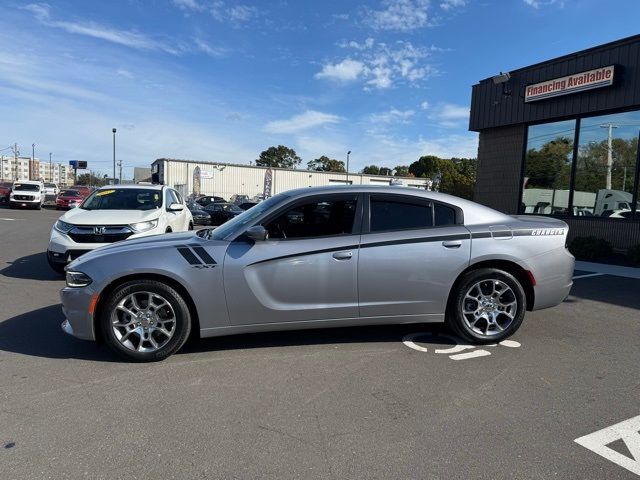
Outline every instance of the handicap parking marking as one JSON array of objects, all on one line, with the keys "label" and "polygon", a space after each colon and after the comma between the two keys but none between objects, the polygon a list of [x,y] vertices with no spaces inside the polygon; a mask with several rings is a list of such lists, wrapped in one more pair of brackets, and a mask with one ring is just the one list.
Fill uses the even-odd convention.
[{"label": "handicap parking marking", "polygon": [[[640,476],[640,415],[573,440],[578,444],[637,475]],[[629,455],[623,454],[609,447],[612,443],[618,441],[622,441],[626,447]]]},{"label": "handicap parking marking", "polygon": [[449,335],[443,334],[435,335],[430,332],[419,332],[406,335],[401,339],[405,346],[422,353],[428,353],[428,348],[417,344],[414,340],[419,337],[426,337],[428,338],[420,343],[442,343],[442,339],[454,346],[447,348],[437,348],[433,350],[437,354],[441,354],[448,355],[450,359],[457,361],[482,357],[491,355],[490,351],[484,349],[498,346],[499,345],[510,348],[517,348],[521,346],[519,342],[512,340],[504,340],[496,344],[474,345],[459,343],[459,339]]},{"label": "handicap parking marking", "polygon": [[585,274],[577,275],[572,277],[574,280],[577,279],[587,278],[601,276],[606,275],[603,273],[587,273],[589,274]]}]

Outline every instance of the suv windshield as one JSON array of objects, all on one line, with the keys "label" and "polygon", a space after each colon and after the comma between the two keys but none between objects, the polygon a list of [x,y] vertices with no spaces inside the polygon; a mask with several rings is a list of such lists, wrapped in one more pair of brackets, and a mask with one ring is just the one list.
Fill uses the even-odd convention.
[{"label": "suv windshield", "polygon": [[40,191],[40,185],[36,184],[29,184],[15,183],[13,189],[15,191]]},{"label": "suv windshield", "polygon": [[125,189],[119,188],[96,190],[85,200],[81,206],[82,209],[91,210],[151,210],[160,208],[162,205],[162,190],[140,189],[129,188]]},{"label": "suv windshield", "polygon": [[205,229],[198,232],[199,236],[216,240],[221,240],[242,229],[259,217],[264,213],[289,197],[284,194],[279,194],[260,203],[254,207],[245,211],[241,214],[226,222],[222,225],[214,229]]}]

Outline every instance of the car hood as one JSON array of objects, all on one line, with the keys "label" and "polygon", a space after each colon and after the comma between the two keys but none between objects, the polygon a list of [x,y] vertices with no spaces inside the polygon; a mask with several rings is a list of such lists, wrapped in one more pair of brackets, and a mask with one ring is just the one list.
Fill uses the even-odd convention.
[{"label": "car hood", "polygon": [[[69,269],[76,268],[89,261],[102,257],[122,254],[140,250],[143,255],[149,258],[153,258],[153,250],[168,248],[193,244],[202,244],[203,240],[193,231],[188,232],[168,233],[133,239],[128,239],[109,245],[101,247],[84,254],[69,264]],[[208,240],[206,244],[226,244],[229,242],[221,241],[214,241]]]},{"label": "car hood", "polygon": [[60,219],[65,222],[77,225],[126,225],[134,223],[153,220],[160,217],[161,209],[147,210],[87,210],[80,208],[76,208],[65,213]]}]

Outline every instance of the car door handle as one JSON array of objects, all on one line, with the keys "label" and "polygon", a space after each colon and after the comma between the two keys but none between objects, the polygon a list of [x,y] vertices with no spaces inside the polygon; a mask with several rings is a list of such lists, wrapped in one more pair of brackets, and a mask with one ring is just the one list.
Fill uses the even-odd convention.
[{"label": "car door handle", "polygon": [[341,252],[336,252],[332,255],[334,259],[341,260],[346,260],[350,259],[354,256],[353,255],[352,251],[339,251]]},{"label": "car door handle", "polygon": [[454,241],[443,241],[442,244],[445,248],[453,249],[458,248],[462,245],[462,242],[460,240],[456,240]]}]

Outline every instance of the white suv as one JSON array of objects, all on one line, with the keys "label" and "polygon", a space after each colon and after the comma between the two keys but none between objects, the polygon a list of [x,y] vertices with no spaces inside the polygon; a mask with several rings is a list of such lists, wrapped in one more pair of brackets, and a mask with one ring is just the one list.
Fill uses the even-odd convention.
[{"label": "white suv", "polygon": [[11,208],[26,207],[41,209],[45,199],[44,186],[42,182],[26,180],[24,181],[17,181],[13,183],[12,189],[9,200]]},{"label": "white suv", "polygon": [[89,251],[118,241],[171,232],[180,232],[194,229],[192,216],[179,193],[172,189],[164,186],[119,185],[103,187],[95,191],[77,208],[72,209],[60,217],[52,227],[47,255],[48,262],[55,271],[62,272],[68,262]]}]

